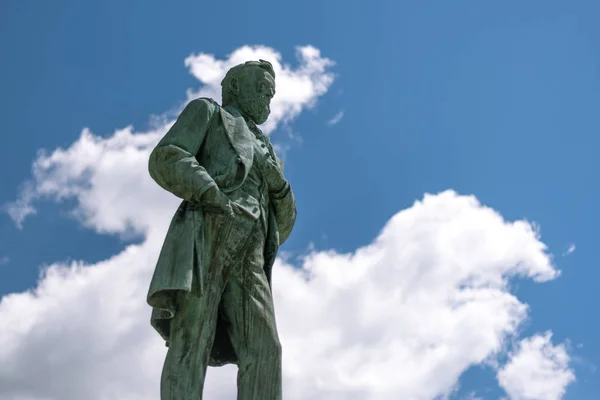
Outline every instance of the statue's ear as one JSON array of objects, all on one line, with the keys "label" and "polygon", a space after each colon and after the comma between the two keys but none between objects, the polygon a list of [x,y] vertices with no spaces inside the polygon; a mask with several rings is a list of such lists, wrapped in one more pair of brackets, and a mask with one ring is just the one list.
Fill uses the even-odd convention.
[{"label": "statue's ear", "polygon": [[237,76],[235,76],[231,78],[229,86],[230,91],[236,96],[239,94],[239,80]]}]

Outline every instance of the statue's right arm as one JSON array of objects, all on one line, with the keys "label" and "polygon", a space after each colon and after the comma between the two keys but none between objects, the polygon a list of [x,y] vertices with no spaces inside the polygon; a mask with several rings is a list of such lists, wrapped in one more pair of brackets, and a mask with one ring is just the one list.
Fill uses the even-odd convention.
[{"label": "statue's right arm", "polygon": [[171,128],[153,150],[149,158],[148,166],[150,175],[161,187],[179,197],[189,201],[198,202],[201,195],[216,184],[204,167],[199,164],[195,156],[199,151],[208,131],[211,121],[218,111],[217,106],[208,100],[200,98],[192,101],[187,105]]}]

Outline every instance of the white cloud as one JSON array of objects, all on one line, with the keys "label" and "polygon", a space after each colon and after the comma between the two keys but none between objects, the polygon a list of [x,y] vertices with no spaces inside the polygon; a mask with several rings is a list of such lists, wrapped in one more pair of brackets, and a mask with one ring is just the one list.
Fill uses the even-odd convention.
[{"label": "white cloud", "polygon": [[287,64],[282,63],[280,54],[274,49],[263,46],[244,46],[229,54],[226,60],[217,60],[213,55],[202,53],[190,56],[185,60],[185,64],[193,75],[205,85],[198,91],[192,91],[188,92],[188,98],[207,97],[221,100],[221,81],[227,70],[233,66],[249,60],[263,59],[272,63],[276,76],[276,94],[272,102],[272,110],[269,120],[261,127],[265,133],[270,133],[281,123],[289,123],[299,115],[304,108],[311,107],[316,103],[317,98],[326,93],[334,80],[334,74],[328,70],[335,64],[332,60],[322,57],[319,50],[311,46],[297,47],[297,56],[300,64],[296,69]]},{"label": "white cloud", "polygon": [[[143,208],[132,202],[134,193],[146,193],[156,185],[147,176],[145,163],[152,148],[174,121],[157,117],[153,131],[135,134],[131,126],[118,130],[110,139],[101,139],[86,128],[77,142],[68,149],[58,149],[48,155],[42,152],[33,165],[33,181],[24,183],[18,200],[3,207],[20,227],[28,215],[35,214],[34,202],[40,198],[52,198],[56,200],[73,197],[79,201],[77,215],[85,224],[103,233],[126,232],[139,234],[149,229],[147,211],[159,207],[162,212],[167,196],[162,193],[150,198],[143,198]],[[297,117],[304,108],[314,106],[318,97],[326,93],[335,78],[329,70],[334,62],[321,56],[319,50],[311,46],[297,47],[299,65],[295,68],[281,62],[281,55],[272,48],[261,46],[243,46],[232,53],[224,60],[217,60],[214,56],[203,53],[186,58],[185,63],[191,72],[203,85],[197,92],[188,91],[188,100],[199,97],[209,97],[221,101],[220,82],[229,68],[249,60],[265,59],[272,62],[276,75],[277,93],[273,100],[271,116],[263,126],[265,132],[270,133],[278,126],[289,123]],[[139,210],[135,215],[123,215],[113,210]],[[124,186],[131,189],[126,195],[121,192]],[[118,157],[126,157],[119,162]],[[167,208],[173,205],[167,202]]]},{"label": "white cloud", "polygon": [[[392,399],[427,400],[453,391],[463,371],[496,356],[526,318],[529,307],[509,292],[509,280],[517,276],[543,282],[559,276],[536,229],[526,221],[505,221],[497,212],[480,204],[475,197],[448,192],[427,196],[391,218],[378,236],[368,245],[345,255],[332,250],[310,249],[295,267],[279,258],[274,273],[274,291],[279,329],[284,351],[285,399],[310,399],[345,400]],[[142,241],[95,265],[52,263],[34,290],[4,296],[0,302],[0,318],[5,328],[0,331],[0,400],[66,400],[157,399],[160,372],[165,352],[164,345],[149,324],[149,309],[145,304],[145,296],[156,258],[178,201],[149,179],[145,166],[151,148],[171,122],[149,132],[135,133],[130,127],[117,131],[112,137],[100,138],[87,131],[71,147],[40,155],[34,166],[34,179],[25,205],[31,207],[31,198],[76,199],[74,213],[88,227],[102,233],[141,235]],[[235,367],[209,369],[206,397],[220,399],[235,398]],[[311,67],[317,50],[304,50],[307,58],[298,70]],[[285,116],[295,115],[293,106]],[[219,80],[208,73],[206,79]]]},{"label": "white cloud", "polygon": [[575,380],[574,372],[569,367],[570,358],[564,344],[552,345],[550,331],[543,334],[537,334],[521,341],[505,366],[498,371],[498,381],[511,398],[515,400],[557,400],[562,398],[566,391],[566,387]]},{"label": "white cloud", "polygon": [[[517,274],[541,282],[558,276],[533,228],[525,221],[507,222],[492,210],[481,206],[475,199],[447,192],[430,196],[394,216],[372,243],[350,254],[313,250],[300,262],[300,270],[279,260],[274,273],[274,294],[284,353],[286,399],[429,399],[452,391],[465,369],[493,357],[527,316],[527,306],[507,291],[507,281]],[[53,265],[34,292],[5,296],[0,304],[0,317],[10,329],[0,331],[0,399],[128,399],[157,398],[159,376],[165,348],[148,323],[149,311],[143,302],[153,266],[175,203],[164,197],[164,205],[147,211],[150,228],[146,240],[96,265]],[[210,369],[206,393],[214,398],[232,398],[235,390],[235,368]],[[162,197],[160,188],[149,188],[147,193],[138,193],[140,204],[149,197]],[[127,208],[116,210],[133,221],[139,216],[137,211]],[[135,191],[123,186],[118,193],[126,197]]]},{"label": "white cloud", "polygon": [[331,126],[334,125],[338,124],[342,119],[344,115],[344,111],[340,111],[331,119],[326,123]]},{"label": "white cloud", "polygon": [[29,181],[21,184],[19,197],[15,202],[11,203],[3,204],[1,208],[2,211],[7,213],[19,228],[22,228],[23,221],[27,216],[36,214],[37,210],[32,206],[32,202],[36,199],[36,189],[32,182]]},{"label": "white cloud", "polygon": [[563,254],[563,256],[569,255],[573,253],[576,249],[576,248],[575,244],[570,244],[568,248]]}]

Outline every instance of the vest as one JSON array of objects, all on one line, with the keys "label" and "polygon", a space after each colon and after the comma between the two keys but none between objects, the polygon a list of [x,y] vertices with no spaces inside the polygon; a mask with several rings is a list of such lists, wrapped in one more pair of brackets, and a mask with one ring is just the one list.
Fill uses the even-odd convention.
[{"label": "vest", "polygon": [[268,227],[269,199],[268,187],[262,176],[259,165],[263,162],[259,157],[268,157],[268,151],[266,147],[262,147],[263,143],[257,137],[254,143],[254,154],[252,166],[246,179],[240,189],[257,199],[259,204],[260,214],[259,218],[263,224],[264,232],[266,232]]}]

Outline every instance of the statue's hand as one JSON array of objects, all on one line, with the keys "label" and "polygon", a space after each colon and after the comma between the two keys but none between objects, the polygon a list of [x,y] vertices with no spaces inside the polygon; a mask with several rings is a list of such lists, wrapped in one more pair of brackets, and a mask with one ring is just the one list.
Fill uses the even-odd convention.
[{"label": "statue's hand", "polygon": [[226,215],[230,217],[235,217],[235,211],[237,211],[237,206],[233,203],[230,200],[217,186],[213,186],[206,191],[202,194],[201,199],[202,204],[207,210],[212,211],[217,211]]},{"label": "statue's hand", "polygon": [[265,161],[263,165],[263,174],[269,188],[269,192],[279,192],[285,188],[287,184],[287,181],[284,176],[281,170],[276,163],[277,162],[270,157],[268,157]]}]

